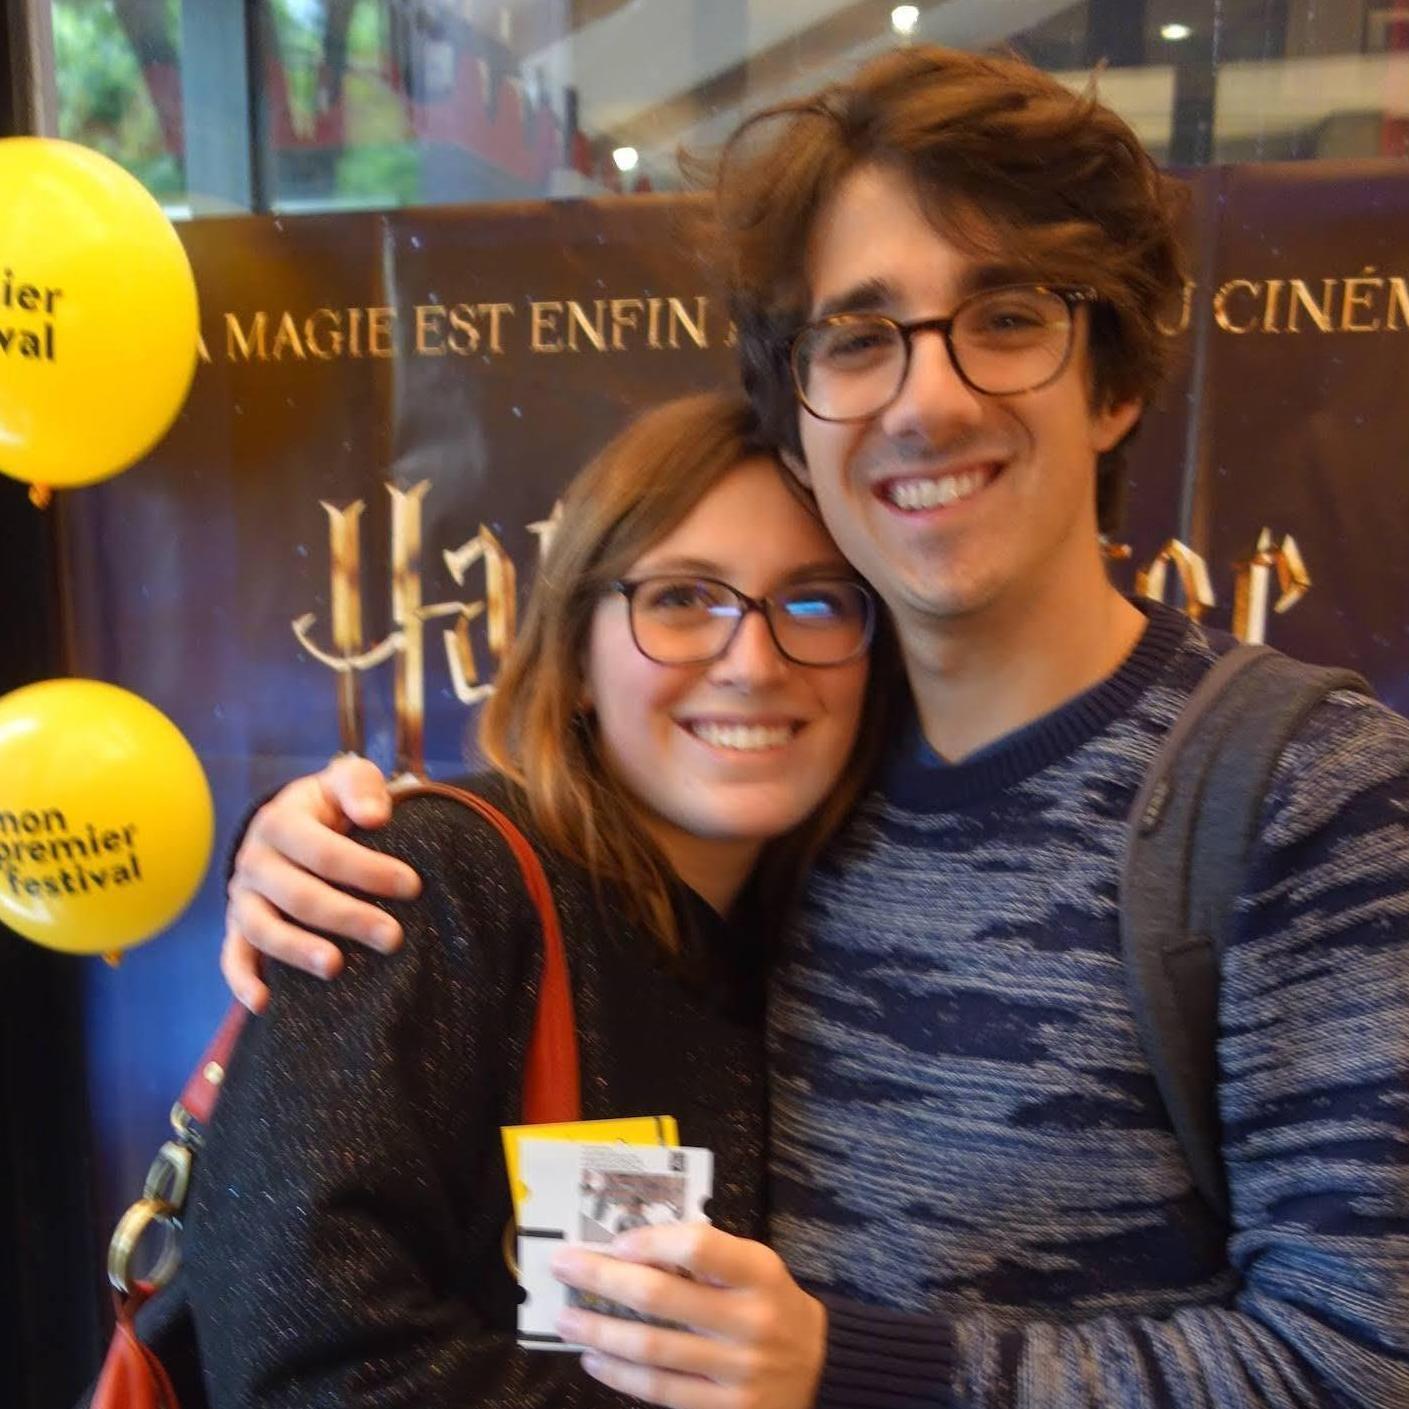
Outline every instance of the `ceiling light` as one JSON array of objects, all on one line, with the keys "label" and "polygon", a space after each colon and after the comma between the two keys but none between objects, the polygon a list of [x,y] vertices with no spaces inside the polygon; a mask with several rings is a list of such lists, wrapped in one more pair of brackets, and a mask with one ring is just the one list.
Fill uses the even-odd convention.
[{"label": "ceiling light", "polygon": [[1160,30],[1161,37],[1168,41],[1176,42],[1188,39],[1192,33],[1191,27],[1182,23],[1169,23],[1162,26]]},{"label": "ceiling light", "polygon": [[896,6],[891,12],[891,23],[894,30],[899,34],[906,36],[912,35],[917,27],[920,15],[919,6],[907,4]]},{"label": "ceiling light", "polygon": [[618,170],[624,173],[632,171],[637,167],[639,160],[639,154],[636,148],[629,146],[624,146],[615,149],[612,153],[612,158]]}]

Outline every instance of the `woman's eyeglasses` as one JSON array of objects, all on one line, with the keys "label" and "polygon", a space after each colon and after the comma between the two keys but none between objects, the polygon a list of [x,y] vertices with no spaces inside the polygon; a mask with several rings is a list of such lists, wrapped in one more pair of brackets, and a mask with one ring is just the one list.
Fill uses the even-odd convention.
[{"label": "woman's eyeglasses", "polygon": [[868,589],[852,579],[826,579],[793,583],[761,598],[753,598],[717,578],[664,575],[614,581],[610,587],[627,599],[632,640],[645,657],[664,665],[702,664],[716,659],[727,653],[746,617],[757,610],[763,617],[781,656],[794,663],[809,666],[837,666],[859,657],[868,647],[875,624],[875,603]]},{"label": "woman's eyeglasses", "polygon": [[943,335],[955,373],[973,390],[987,395],[1012,395],[1041,388],[1056,379],[1067,365],[1074,343],[1076,306],[1097,301],[1097,292],[1088,286],[1011,285],[979,292],[963,300],[949,317],[902,322],[874,313],[840,313],[806,325],[790,343],[791,374],[801,403],[817,419],[842,422],[868,419],[886,409],[900,395],[909,371],[915,334],[933,330]]}]

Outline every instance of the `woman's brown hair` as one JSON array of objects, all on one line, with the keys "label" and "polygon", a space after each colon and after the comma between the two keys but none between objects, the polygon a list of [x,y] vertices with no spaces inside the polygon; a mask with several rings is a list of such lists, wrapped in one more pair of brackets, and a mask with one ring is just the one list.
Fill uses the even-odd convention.
[{"label": "woman's brown hair", "polygon": [[[937,228],[972,253],[1018,262],[1039,281],[1091,286],[1099,296],[1091,321],[1093,401],[1103,406],[1152,397],[1168,372],[1172,347],[1159,326],[1183,293],[1183,269],[1175,228],[1181,193],[1177,184],[1160,173],[1129,126],[1091,93],[1079,94],[1018,58],[918,46],[878,58],[850,79],[753,115],[734,133],[718,161],[705,168],[716,189],[716,244],[725,259],[745,381],[767,435],[800,456],[797,402],[788,365],[788,344],[807,318],[806,251],[816,217],[849,173],[867,163],[896,167],[911,178]],[[1115,527],[1123,485],[1118,452],[1109,452],[1098,465],[1097,507],[1102,529]]]},{"label": "woman's brown hair", "polygon": [[[587,869],[596,881],[613,883],[629,910],[670,951],[679,940],[670,866],[638,821],[637,807],[601,757],[591,719],[583,708],[586,657],[592,616],[603,594],[651,547],[681,523],[711,490],[743,461],[763,455],[777,460],[748,401],[738,393],[710,393],[675,400],[643,414],[612,440],[574,480],[563,500],[561,517],[529,599],[519,634],[497,678],[496,689],[480,720],[479,744],[490,764],[522,788],[534,824],[550,846]],[[879,711],[900,677],[888,625],[878,629],[858,743],[833,791],[802,825],[766,846],[756,877],[760,899],[772,909],[790,902],[801,874],[859,797],[882,745]]]}]

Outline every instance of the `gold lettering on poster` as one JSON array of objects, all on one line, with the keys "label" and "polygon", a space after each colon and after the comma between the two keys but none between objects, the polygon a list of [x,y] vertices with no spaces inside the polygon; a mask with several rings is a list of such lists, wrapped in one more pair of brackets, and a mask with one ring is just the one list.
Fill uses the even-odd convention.
[{"label": "gold lettering on poster", "polygon": [[627,348],[622,336],[625,331],[635,331],[639,329],[639,316],[645,307],[643,300],[636,298],[616,298],[611,301],[612,347],[614,351],[623,351]]},{"label": "gold lettering on poster", "polygon": [[344,343],[340,317],[337,312],[329,308],[319,308],[309,315],[304,324],[304,342],[309,354],[317,360],[328,361],[342,357]]},{"label": "gold lettering on poster", "polygon": [[[1345,277],[1252,279],[1242,277],[1225,280],[1212,294],[1212,308],[1215,324],[1221,331],[1235,335],[1299,333],[1344,334],[1405,331],[1409,326],[1409,277],[1382,275],[1376,266],[1367,264],[1356,275]],[[1184,308],[1178,327],[1160,323],[1160,331],[1171,337],[1186,330],[1190,323],[1190,301],[1196,286],[1186,283]]]},{"label": "gold lettering on poster", "polygon": [[[515,314],[515,307],[509,302],[491,302],[476,304],[477,312],[488,316],[490,327],[490,352],[495,355],[502,355],[504,351],[502,336],[502,318]],[[452,324],[456,320],[452,314]]]},{"label": "gold lettering on poster", "polygon": [[[441,555],[455,586],[464,588],[471,570],[483,568],[483,597],[424,603],[421,567],[424,500],[432,485],[424,480],[404,490],[388,484],[391,507],[391,632],[369,649],[364,641],[361,529],[366,504],[361,499],[341,508],[323,501],[329,533],[331,649],[313,639],[318,617],[309,612],[290,622],[299,646],[336,676],[339,737],[342,748],[361,752],[366,745],[361,676],[394,657],[395,770],[419,773],[424,771],[425,675],[424,624],[429,621],[448,622],[441,634],[454,698],[470,707],[492,695],[494,679],[513,643],[517,628],[518,568],[496,532],[482,523],[476,535]],[[1233,634],[1247,641],[1264,641],[1269,610],[1284,614],[1305,596],[1313,584],[1294,538],[1262,529],[1248,558],[1234,564]],[[1181,610],[1197,622],[1216,603],[1205,560],[1178,539],[1169,539],[1150,563],[1134,575],[1135,594],[1165,601],[1171,567],[1183,588]],[[537,563],[541,568],[565,513],[559,500],[546,517],[525,525],[537,542]],[[1102,538],[1101,550],[1108,562],[1131,560],[1130,545]],[[483,667],[471,637],[471,624],[482,619],[485,625],[488,663]]]},{"label": "gold lettering on poster", "polygon": [[441,304],[420,304],[414,308],[415,355],[434,357],[447,355],[468,356],[486,351],[492,355],[503,355],[503,318],[514,313],[513,305],[505,303],[459,303],[448,306]]},{"label": "gold lettering on poster", "polygon": [[1330,333],[1334,326],[1332,307],[1337,279],[1322,279],[1322,300],[1319,304],[1313,299],[1307,281],[1295,278],[1290,281],[1291,302],[1288,314],[1287,331],[1294,333],[1299,332],[1298,309],[1302,309],[1309,314],[1317,328],[1322,332]]},{"label": "gold lettering on poster", "polygon": [[[332,578],[331,614],[334,645],[340,659],[345,662],[360,656],[363,648],[360,547],[360,522],[364,505],[359,501],[347,511],[340,511],[324,500],[322,506],[329,517],[330,551]],[[359,674],[351,669],[342,669],[337,684],[340,735],[345,752],[355,747],[350,741],[364,738]]]},{"label": "gold lettering on poster", "polygon": [[[455,619],[442,634],[452,686],[460,702],[474,705],[493,691],[492,679],[512,644],[516,630],[517,568],[495,533],[483,525],[472,539],[442,555],[453,580],[462,587],[471,568],[483,564],[486,588],[482,600],[425,603],[421,567],[424,500],[432,485],[425,479],[405,490],[388,484],[391,507],[391,632],[373,648],[365,649],[363,635],[360,533],[365,504],[361,499],[342,509],[324,502],[329,524],[330,593],[333,649],[324,649],[314,638],[317,615],[308,612],[290,623],[295,637],[312,658],[337,674],[339,736],[342,748],[360,752],[366,741],[360,675],[394,657],[395,769],[419,774],[424,771],[425,675],[424,624],[431,620]],[[487,680],[481,676],[469,632],[470,622],[485,618],[489,654],[493,667]],[[542,542],[562,516],[557,505],[549,519],[530,526]]]},{"label": "gold lettering on poster", "polygon": [[1360,276],[1345,281],[1341,320],[1339,325],[1341,332],[1374,332],[1381,328],[1381,319],[1377,315],[1367,322],[1360,321],[1357,315],[1361,309],[1369,309],[1372,305],[1374,290],[1383,289],[1385,280],[1374,276],[1374,266],[1367,266]]},{"label": "gold lettering on poster", "polygon": [[1247,321],[1236,321],[1228,306],[1230,298],[1236,293],[1246,292],[1255,298],[1262,288],[1260,283],[1243,279],[1233,279],[1221,286],[1214,295],[1213,310],[1216,323],[1225,331],[1237,334],[1249,333],[1257,326],[1256,313]]},{"label": "gold lettering on poster", "polygon": [[1386,324],[1389,331],[1400,331],[1409,326],[1409,279],[1400,276],[1389,279],[1390,299]]},{"label": "gold lettering on poster", "polygon": [[1184,600],[1182,610],[1194,621],[1200,621],[1206,611],[1217,604],[1204,559],[1179,540],[1170,538],[1150,563],[1135,574],[1135,593],[1162,602],[1166,600],[1168,569],[1174,567],[1182,589]]},{"label": "gold lettering on poster", "polygon": [[[511,350],[519,313],[528,312],[520,346],[533,355],[579,354],[735,348],[737,327],[706,295],[607,295],[597,297],[474,302],[430,301],[399,308],[389,306],[224,312],[223,348],[226,361],[250,363],[384,359],[405,355],[421,358],[503,356]],[[1311,278],[1230,277],[1208,294],[1215,327],[1231,335],[1301,333],[1354,334],[1409,331],[1409,276],[1384,274],[1368,263],[1354,275]],[[1175,337],[1190,332],[1201,286],[1186,279],[1178,306],[1157,323],[1164,336]],[[204,336],[197,346],[202,362],[213,360]],[[404,317],[408,335],[398,340],[395,330]]]},{"label": "gold lettering on poster", "polygon": [[547,519],[533,522],[527,525],[528,531],[538,539],[539,547],[539,564],[541,565],[550,550],[557,529],[561,523],[563,515],[562,500],[557,500],[554,505]]},{"label": "gold lettering on poster", "polygon": [[424,757],[424,642],[420,558],[422,542],[422,503],[431,483],[424,479],[405,491],[388,485],[392,503],[392,618],[402,642],[395,663],[394,687],[397,771],[423,772]]},{"label": "gold lettering on poster", "polygon": [[285,312],[279,320],[270,353],[271,360],[280,361],[286,352],[291,350],[294,357],[298,360],[306,360],[306,356],[291,314]]},{"label": "gold lettering on poster", "polygon": [[530,348],[534,353],[551,354],[566,352],[624,352],[642,344],[650,350],[678,349],[687,345],[708,349],[709,298],[699,294],[690,307],[681,298],[670,296],[596,298],[588,304],[574,300],[537,300],[530,302]]},{"label": "gold lettering on poster", "polygon": [[606,351],[607,343],[603,325],[606,303],[599,298],[595,303],[595,320],[589,320],[581,304],[574,300],[567,301],[568,320],[568,345],[574,352],[579,350],[578,334],[579,329],[597,351]]},{"label": "gold lettering on poster", "polygon": [[386,358],[393,355],[392,330],[397,315],[394,307],[335,309],[320,306],[300,318],[287,309],[276,316],[265,310],[256,310],[243,322],[240,315],[230,311],[224,315],[226,360],[230,362],[270,362],[349,359],[359,360],[365,357]]},{"label": "gold lettering on poster", "polygon": [[691,319],[680,300],[672,297],[668,301],[669,329],[669,344],[673,349],[681,346],[678,337],[679,330],[683,328],[688,337],[701,349],[709,346],[706,334],[708,300],[702,296],[696,298],[695,317]]},{"label": "gold lettering on poster", "polygon": [[392,325],[396,318],[396,309],[387,305],[366,309],[368,328],[368,355],[376,359],[387,359],[393,357]]},{"label": "gold lettering on poster", "polygon": [[1279,279],[1268,279],[1267,284],[1267,292],[1265,301],[1261,328],[1264,333],[1277,333],[1281,331],[1276,324],[1277,312],[1282,288],[1284,287],[1284,281]]},{"label": "gold lettering on poster", "polygon": [[1272,609],[1280,615],[1297,605],[1311,588],[1312,582],[1297,544],[1291,535],[1284,535],[1278,542],[1269,528],[1262,528],[1251,553],[1235,565],[1235,584],[1232,631],[1241,640],[1253,643],[1265,643],[1271,584],[1275,572],[1279,595]]},{"label": "gold lettering on poster", "polygon": [[[1239,278],[1226,281],[1214,293],[1213,308],[1216,325],[1225,332],[1240,335],[1256,331],[1274,334],[1315,330],[1324,333],[1363,333],[1397,329],[1395,298],[1405,296],[1404,312],[1409,315],[1409,289],[1404,289],[1405,280],[1386,279],[1376,274],[1374,266],[1366,266],[1356,278],[1322,278],[1320,294],[1314,294],[1310,283],[1303,279],[1257,281]],[[1391,296],[1387,313],[1381,311],[1387,290]]]},{"label": "gold lettering on poster", "polygon": [[447,309],[440,305],[418,305],[415,310],[415,349],[418,356],[442,356],[446,354],[444,321],[447,316]]},{"label": "gold lettering on poster", "polygon": [[481,682],[468,629],[469,622],[487,611],[487,634],[489,651],[497,668],[513,641],[516,629],[517,575],[515,566],[496,535],[482,524],[478,533],[458,548],[444,552],[444,560],[456,586],[464,586],[467,570],[479,562],[485,566],[485,597],[482,601],[447,603],[428,609],[428,615],[456,615],[455,626],[443,633],[453,690],[463,704],[475,704],[493,692],[493,684]]},{"label": "gold lettering on poster", "polygon": [[329,517],[330,593],[334,643],[332,652],[323,650],[312,638],[317,616],[309,612],[292,622],[293,633],[301,646],[316,660],[338,674],[337,691],[339,735],[343,750],[361,751],[365,742],[359,674],[380,665],[398,649],[399,641],[394,633],[367,651],[363,642],[360,543],[360,523],[365,504],[360,500],[342,510],[325,501],[321,505]]},{"label": "gold lettering on poster", "polygon": [[1186,279],[1183,284],[1178,317],[1174,323],[1170,324],[1161,319],[1156,319],[1156,325],[1161,333],[1168,337],[1175,337],[1188,330],[1191,322],[1194,299],[1198,286],[1195,281]]},{"label": "gold lettering on poster", "polygon": [[562,314],[564,305],[560,302],[534,300],[530,305],[531,348],[534,353],[556,353],[564,350],[561,332],[556,321]]},{"label": "gold lettering on poster", "polygon": [[225,316],[227,334],[226,343],[226,356],[229,361],[241,360],[246,361],[257,360],[262,362],[268,360],[266,337],[267,314],[261,311],[255,314],[247,334],[241,326],[237,314],[227,312]]}]

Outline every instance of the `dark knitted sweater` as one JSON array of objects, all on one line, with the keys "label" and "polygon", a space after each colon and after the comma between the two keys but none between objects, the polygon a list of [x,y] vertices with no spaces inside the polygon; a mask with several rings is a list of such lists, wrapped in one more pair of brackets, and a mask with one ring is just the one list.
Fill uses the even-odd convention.
[{"label": "dark knitted sweater", "polygon": [[[389,960],[349,946],[345,975],[329,985],[274,965],[269,1013],[249,1026],[230,1065],[190,1203],[185,1267],[213,1409],[462,1408],[470,1404],[621,1407],[629,1402],[582,1375],[574,1355],[521,1351],[514,1343],[516,1288],[501,1255],[501,1237],[511,1212],[498,1127],[518,1122],[523,1058],[533,1015],[541,950],[537,919],[506,845],[483,821],[455,803],[419,798],[398,806],[390,826],[359,839],[411,863],[425,880],[420,900],[387,907],[406,928],[406,945]],[[631,928],[610,901],[600,908],[587,876],[541,847],[567,942],[580,1042],[583,1118],[672,1113],[685,1141],[716,1152],[713,1221],[733,1233],[757,1237],[761,1231],[764,1112],[760,1017],[741,937],[688,891],[678,897],[687,932],[684,960],[668,966],[652,940]],[[473,787],[504,801],[502,787],[479,778]]]},{"label": "dark knitted sweater", "polygon": [[1165,607],[1149,606],[1150,626],[1123,668],[1078,699],[957,766],[944,766],[915,738],[814,875],[771,987],[772,1242],[796,1274],[832,1300],[824,1409],[1292,1409],[1409,1407],[1409,723],[1370,700],[1338,693],[1316,709],[1286,751],[1271,783],[1221,971],[1218,1093],[1234,1217],[1228,1234],[1194,1191],[1142,1048],[1121,962],[1116,889],[1127,814],[1142,777],[1187,698],[1227,639],[1211,637]]}]

